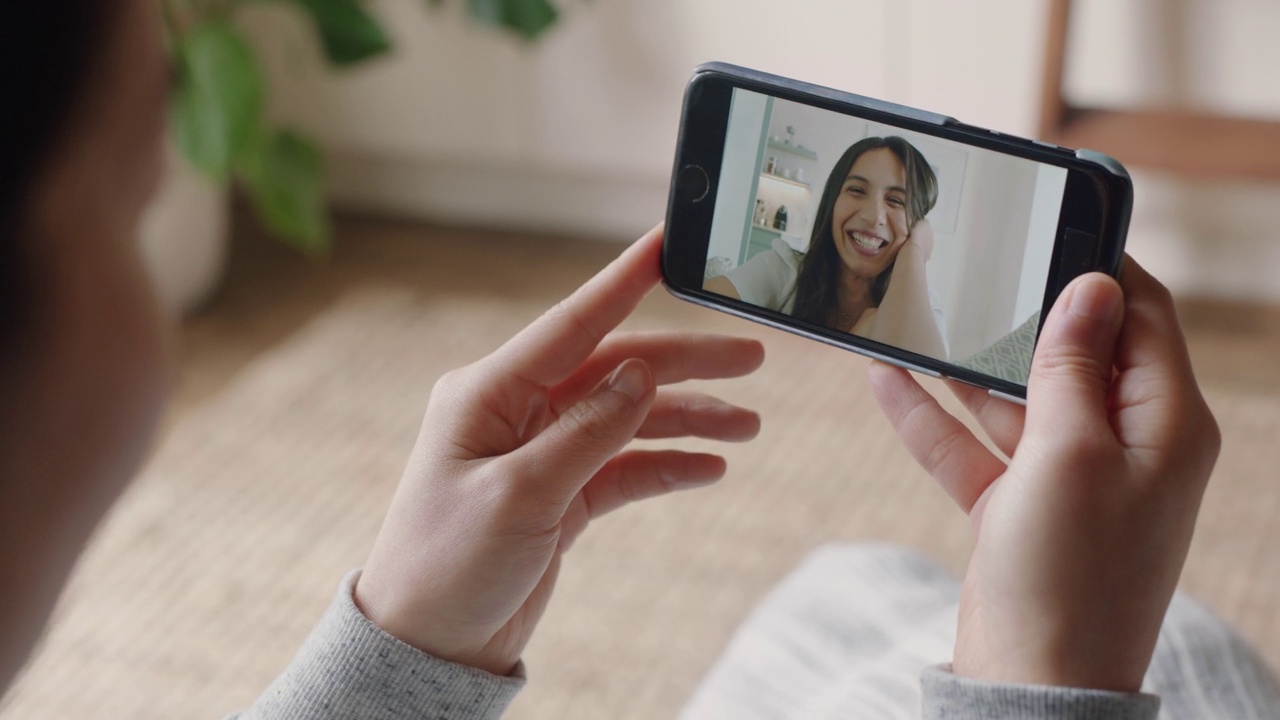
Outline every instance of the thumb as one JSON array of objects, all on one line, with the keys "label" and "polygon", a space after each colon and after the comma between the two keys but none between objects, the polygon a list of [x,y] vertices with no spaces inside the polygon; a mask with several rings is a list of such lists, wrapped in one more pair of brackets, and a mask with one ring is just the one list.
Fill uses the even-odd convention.
[{"label": "thumb", "polygon": [[1123,294],[1116,280],[1100,273],[1090,273],[1074,280],[1056,301],[1044,326],[1036,348],[1028,384],[1027,426],[1057,433],[1068,431],[1075,425],[1094,430],[1108,426],[1107,398],[1113,374],[1113,358],[1123,319]]},{"label": "thumb", "polygon": [[516,465],[513,477],[522,478],[527,484],[524,489],[554,506],[567,506],[576,494],[598,470],[632,440],[647,415],[655,396],[655,383],[648,365],[641,359],[630,359],[623,362],[592,391],[562,413],[557,420],[536,437],[509,457]]}]

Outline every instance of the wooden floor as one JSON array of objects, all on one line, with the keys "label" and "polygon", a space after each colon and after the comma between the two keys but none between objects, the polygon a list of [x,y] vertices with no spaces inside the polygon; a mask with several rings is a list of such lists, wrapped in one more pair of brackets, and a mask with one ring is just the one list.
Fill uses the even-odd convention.
[{"label": "wooden floor", "polygon": [[428,287],[435,283],[468,283],[467,277],[441,277],[432,268],[445,264],[441,258],[473,260],[478,274],[483,272],[484,258],[500,254],[553,254],[563,257],[563,272],[586,279],[620,252],[621,243],[543,237],[344,216],[337,221],[337,242],[330,258],[313,262],[266,236],[249,221],[238,221],[223,285],[208,304],[183,322],[175,402],[177,416],[213,395],[248,362],[302,326],[348,290],[370,283],[388,283],[413,287]]},{"label": "wooden floor", "polygon": [[[296,650],[341,575],[362,562],[391,497],[433,377],[485,351],[620,252],[616,244],[424,226],[348,217],[339,221],[339,243],[331,261],[312,265],[250,230],[239,233],[224,291],[185,327],[177,412],[168,437],[83,562],[84,572],[43,663],[10,718],[186,717],[212,707],[245,707]],[[637,326],[740,332],[765,340],[770,358],[758,373],[724,386],[725,397],[766,415],[759,441],[731,447],[694,443],[695,448],[724,453],[733,472],[717,486],[648,502],[605,518],[578,543],[526,657],[537,680],[518,697],[509,717],[641,720],[675,715],[753,608],[816,547],[872,541],[911,546],[955,574],[966,566],[970,524],[907,455],[873,405],[860,358],[680,302],[659,291],[639,308]],[[1275,668],[1280,658],[1280,495],[1274,491],[1280,432],[1280,309],[1188,301],[1183,304],[1196,363],[1224,431],[1224,451],[1205,497],[1181,586],[1247,637]],[[159,714],[109,710],[154,697],[169,699]],[[66,677],[86,678],[85,693],[65,693]],[[116,696],[121,704],[81,701]]]},{"label": "wooden floor", "polygon": [[[177,417],[217,392],[245,364],[307,322],[346,290],[374,281],[417,286],[437,282],[467,282],[467,278],[439,278],[431,269],[442,258],[464,252],[481,260],[490,254],[507,253],[561,255],[565,272],[584,279],[618,253],[621,246],[615,243],[435,226],[348,216],[337,221],[338,242],[330,259],[311,262],[265,236],[248,222],[239,222],[224,285],[208,305],[184,323],[175,408]],[[1178,305],[1197,372],[1203,383],[1269,391],[1280,390],[1280,307],[1182,297]]]}]

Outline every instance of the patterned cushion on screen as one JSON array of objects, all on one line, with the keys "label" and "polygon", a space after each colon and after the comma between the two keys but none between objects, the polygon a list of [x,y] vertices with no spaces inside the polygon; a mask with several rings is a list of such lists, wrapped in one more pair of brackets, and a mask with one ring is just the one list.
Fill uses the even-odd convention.
[{"label": "patterned cushion on screen", "polygon": [[1037,331],[1039,326],[1040,313],[1036,312],[1014,330],[991,345],[966,359],[956,362],[959,366],[1022,385],[1026,384],[1030,369]]}]

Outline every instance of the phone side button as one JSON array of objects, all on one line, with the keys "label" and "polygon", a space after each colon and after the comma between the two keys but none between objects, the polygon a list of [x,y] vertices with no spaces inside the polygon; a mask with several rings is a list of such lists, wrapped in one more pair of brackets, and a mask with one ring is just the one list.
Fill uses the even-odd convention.
[{"label": "phone side button", "polygon": [[937,379],[942,379],[942,374],[936,371],[923,367],[911,364],[882,354],[871,352],[865,353],[873,359],[879,361],[913,372]]},{"label": "phone side button", "polygon": [[999,391],[995,389],[988,389],[989,396],[1008,401],[1016,404],[1025,406],[1027,403],[1026,399]]}]

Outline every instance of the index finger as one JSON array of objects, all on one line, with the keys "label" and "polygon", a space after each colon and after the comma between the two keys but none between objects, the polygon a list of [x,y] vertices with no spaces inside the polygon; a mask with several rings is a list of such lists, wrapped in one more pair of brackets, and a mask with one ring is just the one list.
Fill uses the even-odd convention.
[{"label": "index finger", "polygon": [[1171,293],[1160,283],[1130,258],[1126,257],[1120,280],[1126,303],[1125,319],[1115,358],[1117,373],[1112,389],[1115,432],[1122,445],[1132,450],[1145,451],[1153,462],[1196,463],[1205,464],[1202,477],[1207,477],[1217,454],[1218,428],[1199,389]]},{"label": "index finger", "polygon": [[1125,326],[1119,340],[1115,361],[1118,371],[1125,372],[1152,370],[1153,378],[1169,382],[1177,387],[1194,386],[1194,373],[1185,339],[1179,322],[1171,293],[1156,279],[1127,255],[1118,281],[1125,295]]},{"label": "index finger", "polygon": [[549,387],[566,379],[584,362],[604,337],[628,316],[660,279],[659,255],[663,238],[663,226],[659,225],[633,244],[617,258],[567,298],[553,307],[498,349],[489,358],[497,370],[541,387]]}]

